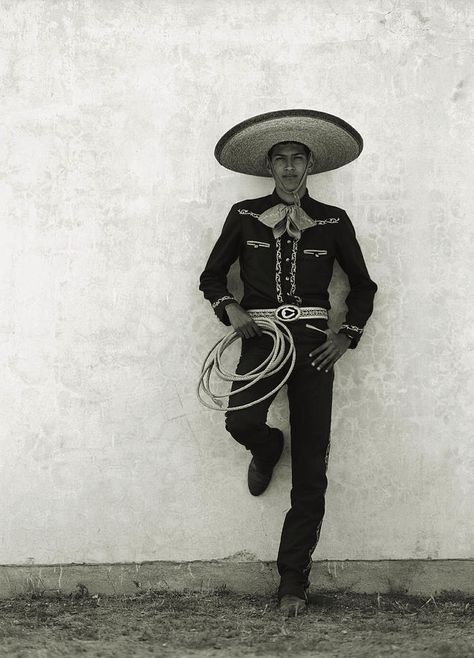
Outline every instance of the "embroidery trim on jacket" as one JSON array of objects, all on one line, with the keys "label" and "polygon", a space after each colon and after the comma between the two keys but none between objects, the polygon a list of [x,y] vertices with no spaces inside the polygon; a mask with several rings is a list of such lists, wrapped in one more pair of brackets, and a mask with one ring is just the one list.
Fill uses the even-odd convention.
[{"label": "embroidery trim on jacket", "polygon": [[259,214],[254,213],[246,209],[238,209],[238,213],[242,215],[249,215],[253,217],[258,219],[259,218]]},{"label": "embroidery trim on jacket", "polygon": [[[296,260],[298,244],[299,240],[294,239],[292,246],[290,276],[290,288],[289,295],[293,297],[301,304],[303,299],[296,294]],[[276,238],[276,267],[275,278],[277,297],[279,303],[284,303],[283,292],[281,286],[281,238]]]},{"label": "embroidery trim on jacket", "polygon": [[277,237],[276,242],[276,263],[275,280],[276,286],[277,298],[280,303],[284,303],[281,286],[281,239]]},{"label": "embroidery trim on jacket", "polygon": [[222,301],[229,299],[234,300],[234,297],[226,295],[220,298],[213,303],[211,305],[212,308],[214,308],[219,305]]},{"label": "embroidery trim on jacket", "polygon": [[293,296],[301,305],[302,301],[302,298],[296,295],[296,258],[297,254],[298,240],[294,240],[292,247],[291,261],[290,278],[291,287],[290,288],[290,296]]},{"label": "embroidery trim on jacket", "polygon": [[[335,224],[339,222],[341,218],[330,218],[322,220],[314,219],[315,225]],[[259,219],[260,215],[249,210],[244,208],[236,210],[241,215],[248,215],[253,217]]]},{"label": "embroidery trim on jacket", "polygon": [[354,325],[350,325],[346,323],[344,323],[343,325],[342,323],[341,329],[345,329],[356,332],[356,333],[361,334],[363,333],[363,329],[358,327]]},{"label": "embroidery trim on jacket", "polygon": [[247,240],[246,242],[249,246],[253,246],[254,248],[258,248],[259,246],[266,247],[270,248],[270,243],[258,241],[259,240]]},{"label": "embroidery trim on jacket", "polygon": [[312,220],[316,222],[316,225],[333,224],[338,223],[340,220],[340,218],[327,218],[329,219],[321,220]]}]

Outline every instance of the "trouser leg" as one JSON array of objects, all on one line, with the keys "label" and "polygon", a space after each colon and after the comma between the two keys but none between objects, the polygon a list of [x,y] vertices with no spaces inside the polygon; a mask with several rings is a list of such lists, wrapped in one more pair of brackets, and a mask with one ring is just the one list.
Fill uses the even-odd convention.
[{"label": "trouser leg", "polygon": [[[282,531],[277,563],[278,570],[281,576],[279,595],[291,593],[301,596],[302,588],[308,584],[308,578],[311,567],[311,556],[317,544],[325,509],[325,493],[327,485],[326,471],[330,436],[332,397],[334,374],[333,369],[329,373],[319,372],[310,363],[310,358],[303,353],[288,382],[288,396],[290,412],[292,473],[291,507],[286,515]],[[310,352],[306,344],[300,350]]]},{"label": "trouser leg", "polygon": [[[271,427],[266,424],[269,406],[274,399],[278,391],[261,402],[248,408],[234,411],[230,408],[225,414],[225,425],[226,429],[236,441],[245,446],[252,454],[259,467],[264,468],[273,466],[279,446]],[[236,374],[245,374],[257,367],[268,356],[273,346],[273,342],[270,336],[264,334],[263,336],[243,339],[240,358],[236,370]],[[229,397],[229,406],[233,407],[242,405],[257,399],[269,392],[281,381],[287,371],[288,362],[279,372],[269,377],[262,379],[247,389]],[[231,393],[241,387],[247,382],[233,381],[231,388]]]}]

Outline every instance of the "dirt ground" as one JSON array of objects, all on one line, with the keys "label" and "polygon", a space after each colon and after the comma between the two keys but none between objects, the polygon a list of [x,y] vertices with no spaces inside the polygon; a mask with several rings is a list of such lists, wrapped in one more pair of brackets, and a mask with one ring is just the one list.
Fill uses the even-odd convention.
[{"label": "dirt ground", "polygon": [[346,593],[311,594],[307,615],[285,620],[278,611],[276,598],[234,594],[223,587],[213,591],[183,592],[137,590],[136,595],[112,596],[89,595],[86,586],[78,585],[76,592],[68,596],[54,591],[37,592],[12,599],[0,600],[0,656],[20,658],[90,657],[105,658],[153,657],[176,658],[213,656],[254,658],[271,656],[376,658],[385,656],[463,658],[474,657],[473,603],[461,597],[417,599],[399,595],[357,595]]}]

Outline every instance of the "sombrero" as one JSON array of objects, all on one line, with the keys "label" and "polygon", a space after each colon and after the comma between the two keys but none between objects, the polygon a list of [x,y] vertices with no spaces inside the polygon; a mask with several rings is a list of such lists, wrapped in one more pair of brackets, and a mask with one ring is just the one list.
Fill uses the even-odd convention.
[{"label": "sombrero", "polygon": [[319,111],[302,109],[289,109],[260,114],[237,124],[222,136],[215,147],[214,154],[219,163],[228,169],[245,174],[267,177],[271,176],[265,165],[265,157],[272,146],[280,142],[299,142],[309,147],[315,156],[315,164],[309,173],[314,174],[335,169],[352,161],[360,155],[363,147],[362,137],[353,127],[339,117]]}]

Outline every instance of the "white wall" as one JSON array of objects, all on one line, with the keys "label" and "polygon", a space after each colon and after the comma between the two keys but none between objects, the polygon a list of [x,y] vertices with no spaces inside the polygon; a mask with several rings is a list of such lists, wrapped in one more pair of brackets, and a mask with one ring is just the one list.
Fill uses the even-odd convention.
[{"label": "white wall", "polygon": [[[290,475],[286,391],[280,391],[268,419],[286,431],[287,448],[269,492],[257,500],[248,494],[245,480],[249,454],[225,432],[223,415],[201,407],[194,393],[203,357],[225,331],[198,290],[198,279],[232,202],[271,191],[271,182],[235,174],[220,167],[213,158],[213,146],[224,131],[249,116],[279,108],[306,107],[333,113],[352,123],[365,138],[362,157],[343,169],[310,178],[310,192],[319,200],[344,207],[354,222],[370,272],[379,287],[375,310],[358,349],[347,353],[337,366],[326,520],[316,558],[472,558],[472,343],[474,322],[472,306],[472,73],[470,0],[389,1],[237,0],[226,1],[131,0],[31,1],[1,3],[0,242],[0,452],[0,563],[210,559],[241,553],[274,560],[283,519],[289,504]],[[339,276],[333,288],[335,301],[342,295],[345,283]]]}]

